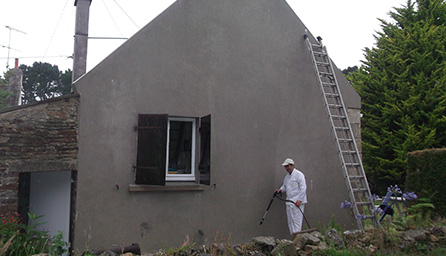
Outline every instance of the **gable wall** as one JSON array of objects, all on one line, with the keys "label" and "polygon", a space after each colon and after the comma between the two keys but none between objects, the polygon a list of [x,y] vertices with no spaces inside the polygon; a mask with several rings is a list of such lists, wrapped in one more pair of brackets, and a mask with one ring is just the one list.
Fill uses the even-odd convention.
[{"label": "gable wall", "polygon": [[[287,157],[292,157],[307,177],[309,203],[306,207],[306,216],[314,228],[318,223],[326,224],[333,213],[342,225],[350,225],[349,216],[339,209],[339,204],[348,198],[341,172],[340,165],[308,50],[303,39],[304,26],[284,1],[259,0],[241,1],[232,0],[218,1],[193,1],[177,2],[82,78],[75,85],[81,95],[80,114],[78,193],[75,247],[82,248],[88,243],[92,248],[103,249],[116,244],[130,244],[137,241],[144,250],[180,245],[187,234],[193,242],[200,242],[199,229],[205,232],[205,240],[214,241],[216,234],[230,235],[234,243],[246,241],[256,235],[270,235],[282,238],[288,238],[284,203],[277,201],[270,211],[264,225],[258,225],[275,188],[279,187],[286,173],[280,163]],[[132,168],[136,160],[136,145],[137,135],[134,129],[139,114],[164,114],[175,116],[200,117],[211,113],[211,185],[201,192],[129,192],[127,187],[135,182]],[[359,98],[349,87],[346,99],[347,105],[359,108]]]}]

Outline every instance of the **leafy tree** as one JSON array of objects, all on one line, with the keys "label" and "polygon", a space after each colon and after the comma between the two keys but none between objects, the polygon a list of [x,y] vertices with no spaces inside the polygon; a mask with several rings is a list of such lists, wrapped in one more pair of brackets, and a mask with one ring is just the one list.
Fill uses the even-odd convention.
[{"label": "leafy tree", "polygon": [[1,84],[0,86],[0,109],[4,108],[5,107],[5,103],[4,102],[5,98],[10,94],[2,88],[1,89]]},{"label": "leafy tree", "polygon": [[71,93],[71,76],[72,74],[71,69],[61,73],[56,65],[52,65],[48,63],[34,62],[32,66],[22,65],[19,67],[23,72],[23,82],[22,86],[23,94],[22,100],[23,104],[27,104],[33,102],[47,99]]},{"label": "leafy tree", "polygon": [[7,96],[11,95],[11,93],[5,90],[5,85],[6,87],[8,83],[7,81],[7,77],[8,73],[6,72],[4,75],[5,78],[2,78],[0,75],[0,109],[1,109],[5,107],[5,103],[4,100],[5,100]]},{"label": "leafy tree", "polygon": [[350,67],[350,66],[347,68],[343,70],[342,69],[342,73],[346,76],[350,75],[350,74],[358,71],[358,66],[354,65],[356,66]]},{"label": "leafy tree", "polygon": [[408,0],[407,4],[390,12],[393,22],[381,21],[382,32],[375,34],[376,48],[365,48],[365,60],[359,70],[348,77],[351,82],[362,98],[362,130],[364,166],[373,191],[381,193],[391,184],[405,184],[406,156],[408,152],[421,149],[442,147],[446,147],[446,9],[446,2],[442,0]]}]

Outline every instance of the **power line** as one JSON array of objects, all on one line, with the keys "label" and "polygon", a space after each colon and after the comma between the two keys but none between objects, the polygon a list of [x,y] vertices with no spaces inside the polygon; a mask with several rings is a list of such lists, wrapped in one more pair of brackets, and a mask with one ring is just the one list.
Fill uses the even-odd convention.
[{"label": "power line", "polygon": [[[73,25],[69,22],[66,22],[65,27],[63,30],[63,33],[62,40],[60,41],[58,54],[62,54],[60,53],[63,52],[62,47],[66,45],[65,41],[67,37],[67,33],[72,33],[71,29],[72,29],[71,25]],[[71,8],[71,11],[68,17],[70,18],[66,20],[72,21],[71,20],[75,21],[74,20],[74,14],[76,9],[75,8]]]},{"label": "power line", "polygon": [[59,25],[62,17],[63,15],[68,2],[68,0],[66,0],[65,4],[62,11],[56,24],[56,25],[55,29],[54,29],[48,44],[43,55],[42,60],[43,62],[43,58],[44,59],[49,47],[50,47],[52,41]]},{"label": "power line", "polygon": [[123,12],[138,29],[140,29],[139,27],[123,9],[116,1],[117,0],[113,0],[115,3]]},{"label": "power line", "polygon": [[105,8],[113,22],[121,35],[123,35],[116,22],[110,12],[107,6],[103,0],[102,1],[103,3]]}]

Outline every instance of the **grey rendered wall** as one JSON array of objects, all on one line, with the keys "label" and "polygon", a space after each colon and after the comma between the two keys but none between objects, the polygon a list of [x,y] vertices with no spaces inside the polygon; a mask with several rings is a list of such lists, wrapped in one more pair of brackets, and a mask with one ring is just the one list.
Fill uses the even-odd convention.
[{"label": "grey rendered wall", "polygon": [[[213,242],[217,234],[230,236],[233,243],[248,241],[252,236],[265,235],[288,238],[284,204],[278,201],[274,203],[263,226],[258,225],[272,194],[273,190],[280,185],[286,173],[280,164],[287,156],[295,159],[297,168],[303,171],[307,178],[309,204],[306,208],[306,215],[312,227],[327,223],[333,213],[341,224],[349,225],[349,218],[339,207],[340,203],[348,198],[338,159],[309,54],[303,39],[304,26],[284,0],[232,0],[216,1],[196,0],[177,2],[134,36],[75,84],[80,96],[79,164],[75,247],[99,249],[138,242],[144,250],[155,250],[162,247],[180,245],[187,234],[195,243],[200,241],[198,229],[204,230],[206,241]],[[212,114],[211,185],[201,192],[129,192],[127,187],[135,181],[132,167],[135,163],[137,134],[133,131],[138,114],[165,113],[174,116],[199,117]],[[343,86],[350,96],[346,101],[349,106],[359,108],[359,98],[350,88]]]}]

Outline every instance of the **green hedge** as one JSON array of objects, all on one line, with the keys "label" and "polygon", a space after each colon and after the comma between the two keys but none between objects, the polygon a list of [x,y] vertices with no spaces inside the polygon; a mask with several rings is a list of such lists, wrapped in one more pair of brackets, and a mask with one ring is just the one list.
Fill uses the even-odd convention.
[{"label": "green hedge", "polygon": [[412,191],[416,193],[419,198],[430,198],[435,206],[435,211],[445,218],[446,216],[446,148],[439,149],[432,149],[412,152],[408,154],[408,165],[406,181],[406,191]]}]

